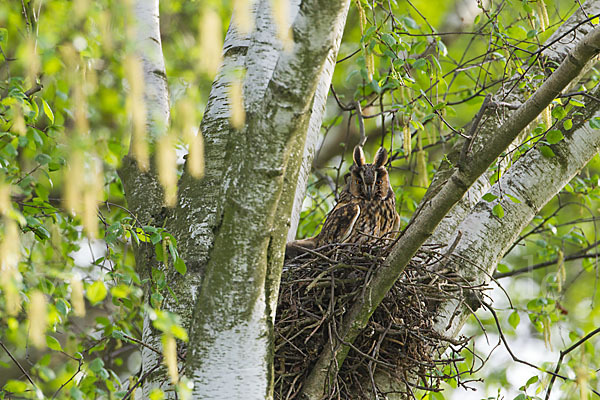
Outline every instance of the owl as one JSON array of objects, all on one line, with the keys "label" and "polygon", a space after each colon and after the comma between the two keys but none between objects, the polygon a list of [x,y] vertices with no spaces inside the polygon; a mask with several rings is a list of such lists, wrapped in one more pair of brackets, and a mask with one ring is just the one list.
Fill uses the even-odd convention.
[{"label": "owl", "polygon": [[346,184],[341,193],[338,202],[328,215],[319,234],[311,238],[290,242],[286,247],[286,256],[290,258],[302,253],[302,248],[315,249],[327,244],[342,243],[372,244],[385,235],[398,230],[400,219],[395,207],[395,195],[389,181],[388,173],[384,166],[388,158],[386,150],[382,147],[377,151],[372,164],[367,164],[362,147],[356,146],[353,153],[354,162],[346,179]]}]

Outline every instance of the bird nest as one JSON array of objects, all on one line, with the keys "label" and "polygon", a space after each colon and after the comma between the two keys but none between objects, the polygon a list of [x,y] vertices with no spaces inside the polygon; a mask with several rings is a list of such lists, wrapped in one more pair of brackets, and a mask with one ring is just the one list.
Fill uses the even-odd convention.
[{"label": "bird nest", "polygon": [[[463,288],[456,275],[449,271],[441,272],[439,266],[444,259],[434,245],[419,252],[413,259],[372,316],[368,324],[353,343],[347,357],[332,381],[327,384],[329,388],[323,398],[348,399],[374,398],[397,391],[401,397],[414,398],[414,389],[439,391],[440,380],[451,376],[457,353],[466,345],[467,339],[454,340],[443,338],[433,329],[438,305],[450,296],[462,298]],[[287,261],[282,276],[275,330],[275,399],[299,399],[303,383],[325,346],[333,346],[347,311],[355,304],[366,284],[372,279],[377,268],[382,265],[389,252],[389,247],[372,247],[344,244],[322,248]],[[454,351],[447,352],[449,344]],[[460,378],[460,374],[455,374],[453,378]],[[331,369],[338,369],[332,364]]]}]

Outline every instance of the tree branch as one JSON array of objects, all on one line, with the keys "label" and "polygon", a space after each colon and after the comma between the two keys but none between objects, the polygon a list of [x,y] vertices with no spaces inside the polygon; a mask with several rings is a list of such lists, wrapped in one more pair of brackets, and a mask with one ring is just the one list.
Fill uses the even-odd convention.
[{"label": "tree branch", "polygon": [[[597,328],[586,335],[568,348],[564,350],[560,351],[560,355],[554,372],[548,386],[546,393],[545,400],[549,400],[551,391],[554,383],[557,377],[562,377],[558,373],[560,370],[563,360],[566,355],[597,334],[600,333],[600,328]],[[600,395],[597,391],[593,390],[593,391],[598,397]]]},{"label": "tree branch", "polygon": [[[528,267],[516,269],[516,270],[500,273],[495,273],[493,276],[494,279],[498,279],[517,275],[548,267],[557,263],[559,258],[552,259],[552,260],[536,264]],[[564,257],[564,261],[570,261],[578,259],[589,258],[596,258],[600,256],[600,253],[584,253],[582,254],[577,254],[566,256]]]},{"label": "tree branch", "polygon": [[[595,28],[580,41],[560,66],[529,99],[506,120],[493,136],[473,145],[474,150],[468,164],[461,168],[454,168],[450,177],[437,194],[419,207],[409,225],[401,235],[383,267],[378,270],[373,280],[365,287],[364,294],[346,316],[340,334],[344,342],[352,342],[364,327],[377,306],[403,271],[406,265],[419,248],[432,233],[443,218],[476,180],[512,142],[523,129],[547,107],[550,103],[579,73],[590,59],[600,52],[600,28]],[[310,398],[319,398],[329,378],[330,364],[335,361],[340,365],[344,360],[349,347],[338,343],[333,350],[326,347],[306,381],[304,393]]]},{"label": "tree branch", "polygon": [[18,368],[32,385],[33,387],[37,388],[37,386],[27,372],[18,361],[19,360],[15,359],[8,349],[6,347],[2,341],[0,341],[0,345],[6,353],[8,355]]}]

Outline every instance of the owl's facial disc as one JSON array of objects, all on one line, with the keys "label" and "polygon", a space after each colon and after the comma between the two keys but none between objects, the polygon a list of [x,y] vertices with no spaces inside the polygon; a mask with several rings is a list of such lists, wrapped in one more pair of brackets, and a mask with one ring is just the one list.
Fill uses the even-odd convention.
[{"label": "owl's facial disc", "polygon": [[373,199],[373,197],[376,191],[375,187],[376,183],[375,174],[373,170],[369,168],[362,168],[359,172],[361,179],[362,187],[362,191],[366,198],[369,200]]}]

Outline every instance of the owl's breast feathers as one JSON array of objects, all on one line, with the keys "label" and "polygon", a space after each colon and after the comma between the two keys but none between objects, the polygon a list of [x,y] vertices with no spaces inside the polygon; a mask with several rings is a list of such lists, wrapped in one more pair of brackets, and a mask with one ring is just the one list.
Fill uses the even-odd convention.
[{"label": "owl's breast feathers", "polygon": [[361,215],[361,206],[356,202],[339,202],[330,213],[327,218],[320,233],[316,236],[317,248],[328,243],[344,242],[349,238],[350,238],[355,230],[355,226]]},{"label": "owl's breast feathers", "polygon": [[374,199],[370,200],[355,197],[346,192],[342,194],[340,201],[328,216],[321,231],[315,238],[315,243],[317,247],[330,243],[359,243],[363,244],[377,241],[381,236],[398,229],[399,219],[395,207],[394,193],[390,190],[385,199]]}]

